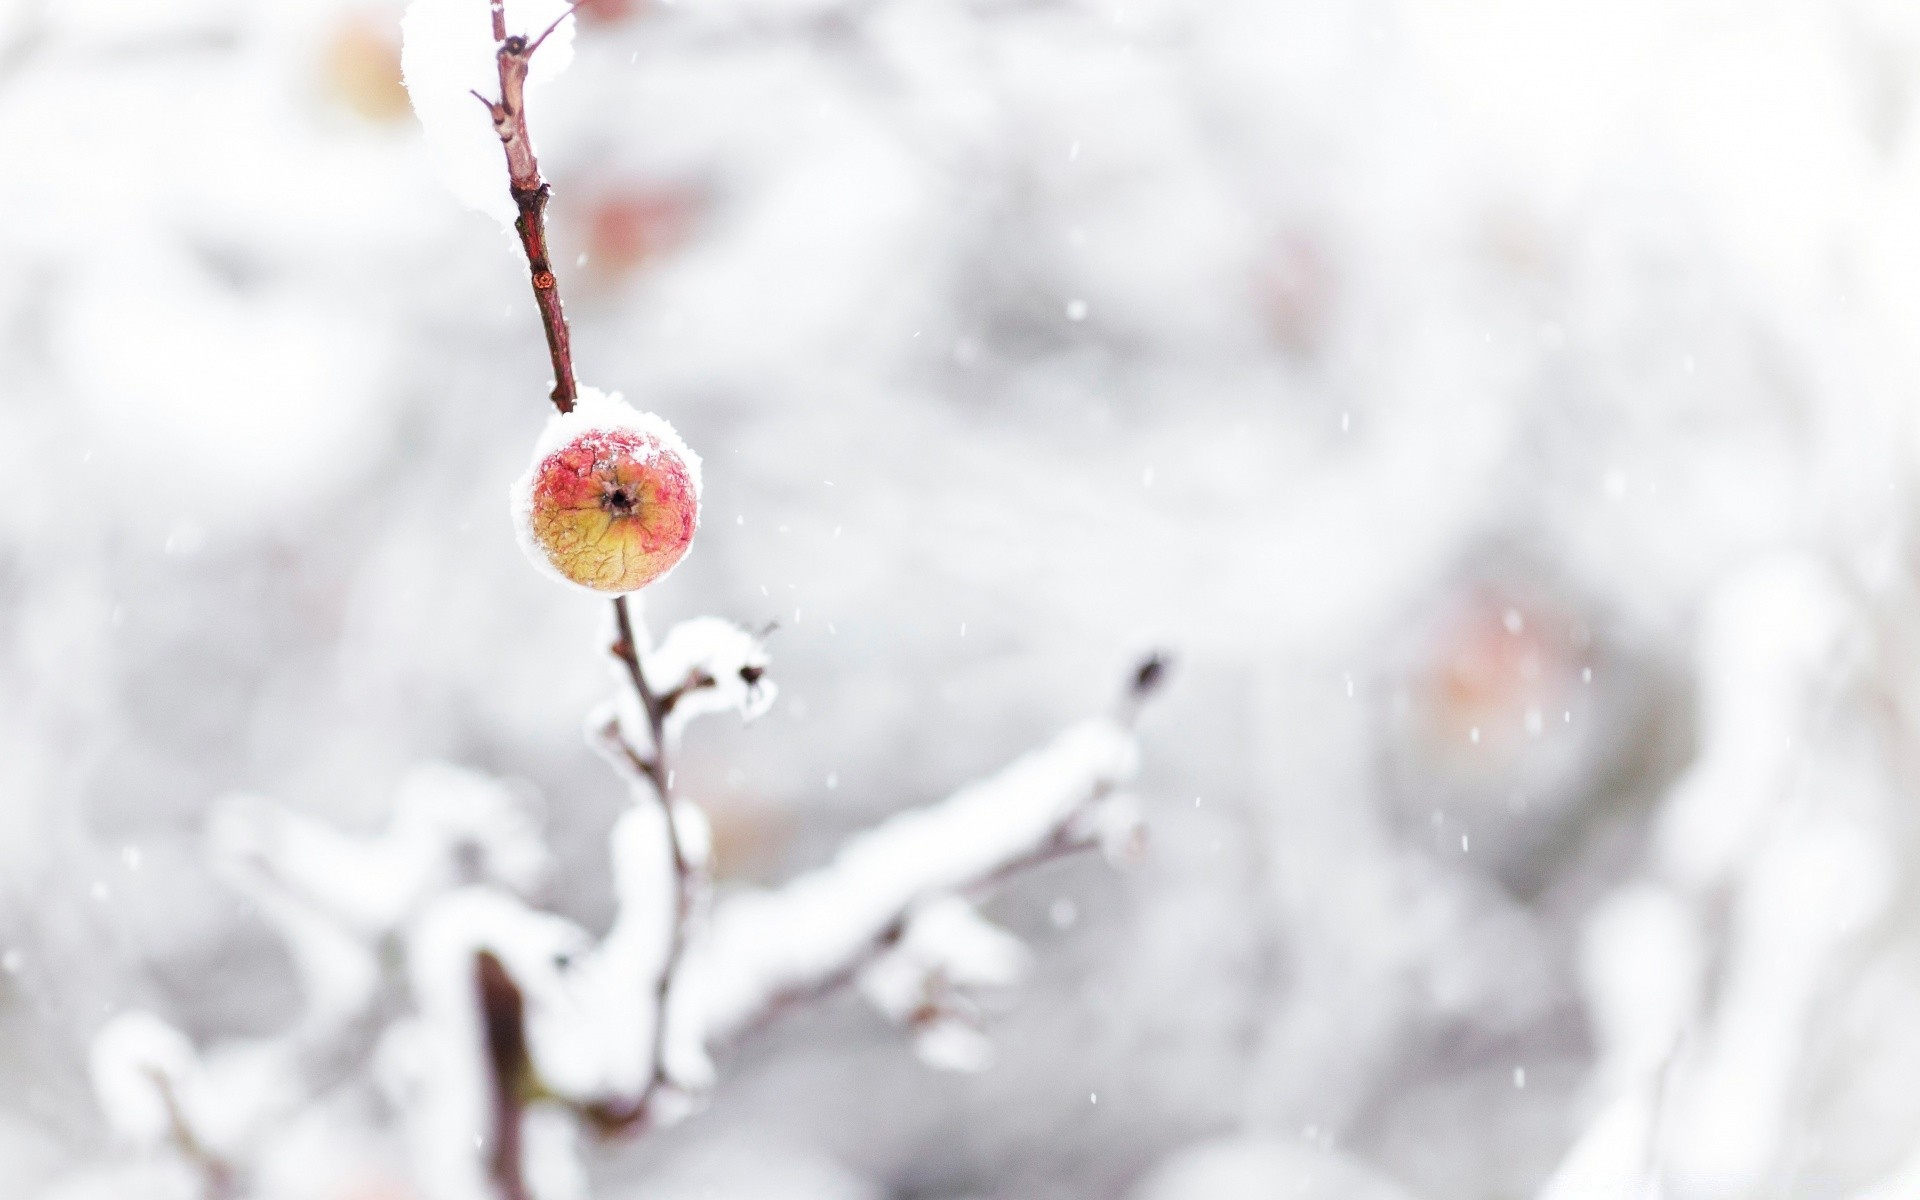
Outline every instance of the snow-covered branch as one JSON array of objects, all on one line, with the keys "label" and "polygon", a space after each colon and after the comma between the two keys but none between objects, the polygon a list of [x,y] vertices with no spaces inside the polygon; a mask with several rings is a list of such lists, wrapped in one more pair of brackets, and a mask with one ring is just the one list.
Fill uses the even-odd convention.
[{"label": "snow-covered branch", "polygon": [[523,541],[543,572],[611,598],[615,697],[588,716],[588,739],[627,784],[631,802],[608,838],[617,915],[600,937],[530,901],[550,863],[536,824],[518,796],[493,781],[448,767],[423,768],[403,785],[388,830],[357,837],[263,800],[233,799],[215,813],[209,841],[216,865],[289,942],[306,990],[306,1014],[281,1035],[200,1049],[158,1017],[129,1013],[102,1032],[95,1050],[97,1089],[115,1127],[130,1141],[195,1162],[212,1190],[244,1189],[263,1145],[296,1132],[343,1075],[370,1074],[400,1119],[418,1185],[430,1200],[577,1200],[586,1193],[574,1145],[581,1128],[629,1133],[685,1117],[715,1081],[714,1055],[790,1006],[852,984],[911,1034],[920,1057],[943,1068],[978,1069],[991,1056],[977,997],[1023,978],[1028,950],[977,906],[1012,874],[1090,848],[1124,860],[1142,847],[1141,807],[1124,789],[1138,766],[1133,717],[1166,672],[1157,656],[1135,669],[1115,716],[1083,721],[989,777],[851,839],[830,862],[779,887],[714,895],[709,824],[697,801],[678,792],[672,754],[695,719],[728,711],[752,721],[776,699],[763,638],[716,616],[678,622],[655,645],[632,593],[668,572],[687,549],[698,521],[700,461],[665,421],[577,383],[543,221],[547,197],[526,119],[526,89],[563,55],[571,9],[550,0],[416,0],[406,17],[406,80],[444,165],[460,163],[477,113],[448,104],[448,87],[472,74],[486,45],[499,93],[481,101],[508,166],[509,195],[555,371],[554,416],[513,499]]},{"label": "snow-covered branch", "polygon": [[693,950],[688,965],[688,1007],[699,1006],[707,1042],[721,1040],[752,1025],[790,1001],[837,985],[884,961],[892,950],[925,960],[930,973],[953,967],[953,978],[966,978],[972,927],[953,920],[954,906],[1020,869],[1081,849],[1100,847],[1119,858],[1134,850],[1140,835],[1139,805],[1119,788],[1134,772],[1136,753],[1131,732],[1110,719],[1094,719],[1073,727],[990,778],[968,786],[936,806],[900,815],[849,842],[830,864],[778,889],[732,896],[716,909],[710,932]]}]

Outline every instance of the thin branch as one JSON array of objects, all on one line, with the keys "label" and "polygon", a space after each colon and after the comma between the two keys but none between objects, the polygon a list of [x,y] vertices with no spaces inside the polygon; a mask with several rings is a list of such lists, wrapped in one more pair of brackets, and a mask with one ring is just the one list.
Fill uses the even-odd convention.
[{"label": "thin branch", "polygon": [[650,728],[651,756],[642,758],[621,738],[626,757],[651,780],[665,819],[675,878],[675,907],[671,924],[669,948],[655,986],[656,1016],[651,1053],[651,1070],[637,1109],[643,1112],[654,1094],[667,1082],[665,1058],[668,1008],[674,979],[684,955],[700,879],[685,854],[672,797],[673,772],[668,763],[667,720],[680,697],[692,690],[713,684],[711,678],[697,672],[664,695],[656,693],[647,678],[638,649],[634,623],[626,596],[614,599],[617,639],[611,650],[623,666]]},{"label": "thin branch", "polygon": [[[570,335],[551,262],[544,216],[551,189],[542,177],[526,121],[525,88],[532,55],[578,6],[574,4],[534,40],[506,33],[503,0],[491,0],[501,99],[486,102],[506,158],[510,190],[520,214],[514,223],[521,240],[556,379],[551,398],[558,412],[570,412],[579,393],[572,363]],[[684,953],[699,880],[685,854],[672,799],[673,772],[667,760],[666,721],[674,702],[689,689],[712,685],[712,680],[687,680],[666,696],[655,694],[643,670],[628,600],[622,595],[613,601],[618,638],[612,648],[639,700],[650,731],[650,753],[643,755],[616,732],[615,741],[624,760],[650,783],[665,818],[675,877],[675,904],[669,949],[656,984],[656,1018],[650,1075],[634,1110],[641,1113],[665,1080],[666,1015],[674,978]],[[496,1175],[508,1200],[518,1200],[503,1172],[507,1140],[503,1137],[495,1152]],[[518,1177],[518,1111],[511,1113],[513,1162],[509,1174]]]},{"label": "thin branch", "polygon": [[567,18],[573,16],[584,0],[573,0],[562,13],[537,37],[533,39],[527,49],[528,56],[538,50],[551,34],[555,32]]},{"label": "thin branch", "polygon": [[570,336],[551,263],[544,213],[551,190],[541,174],[526,121],[525,89],[532,56],[547,34],[532,42],[520,35],[507,36],[501,0],[493,0],[493,26],[496,37],[500,100],[486,102],[507,161],[510,191],[519,212],[515,224],[529,265],[530,277],[548,346],[555,379],[551,400],[560,413],[570,412],[579,394],[572,362]]}]

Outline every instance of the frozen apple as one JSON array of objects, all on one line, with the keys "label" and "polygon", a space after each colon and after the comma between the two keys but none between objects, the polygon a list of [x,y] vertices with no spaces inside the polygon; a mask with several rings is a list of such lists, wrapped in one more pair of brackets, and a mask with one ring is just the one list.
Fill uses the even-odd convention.
[{"label": "frozen apple", "polygon": [[663,418],[636,410],[617,397],[584,389],[572,412],[554,416],[540,438],[529,470],[514,486],[514,507],[519,538],[536,565],[573,584],[608,595],[634,592],[664,575],[684,556],[696,532],[700,489],[700,461]]}]

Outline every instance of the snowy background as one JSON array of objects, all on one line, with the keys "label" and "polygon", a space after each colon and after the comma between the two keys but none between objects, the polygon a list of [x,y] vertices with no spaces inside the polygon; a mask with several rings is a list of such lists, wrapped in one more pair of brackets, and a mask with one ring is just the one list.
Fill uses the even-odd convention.
[{"label": "snowy background", "polygon": [[[667,415],[706,460],[705,520],[694,553],[646,602],[657,624],[711,611],[772,634],[779,704],[754,725],[719,719],[690,734],[677,769],[711,814],[721,887],[783,880],[885,814],[935,800],[1109,703],[1142,648],[1168,646],[1180,665],[1139,731],[1152,850],[1129,872],[1075,859],[1015,880],[987,908],[1033,950],[1032,975],[991,1019],[995,1063],[972,1075],[929,1071],[892,1026],[850,994],[793,1015],[726,1055],[710,1106],[673,1129],[585,1155],[592,1196],[697,1200],[1446,1200],[1920,1196],[1920,601],[1913,410],[1920,387],[1920,10],[1906,0],[1368,0],[595,0],[533,119],[582,378]],[[615,911],[606,840],[625,793],[580,733],[607,688],[602,608],[527,568],[504,498],[546,416],[547,363],[516,243],[444,188],[399,81],[400,7],[375,0],[6,0],[0,13],[0,1115],[0,1198],[190,1196],[167,1154],[134,1146],[89,1077],[96,1033],[117,1013],[151,1010],[203,1048],[287,1028],[304,1002],[286,940],[208,852],[210,816],[247,792],[351,832],[379,831],[419,764],[444,761],[498,776],[552,853],[524,870],[544,905],[599,933]],[[372,1086],[347,1080],[247,1193],[287,1200],[433,1200]]]}]

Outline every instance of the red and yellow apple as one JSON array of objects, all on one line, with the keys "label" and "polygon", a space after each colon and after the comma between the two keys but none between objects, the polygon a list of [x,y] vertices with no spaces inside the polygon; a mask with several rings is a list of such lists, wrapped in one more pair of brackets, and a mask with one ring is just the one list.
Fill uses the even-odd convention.
[{"label": "red and yellow apple", "polygon": [[635,592],[667,573],[686,553],[697,529],[699,502],[699,461],[663,419],[635,411],[618,398],[585,393],[573,413],[554,417],[538,448],[532,465],[515,490],[520,538],[534,561],[572,583],[607,595]]}]

